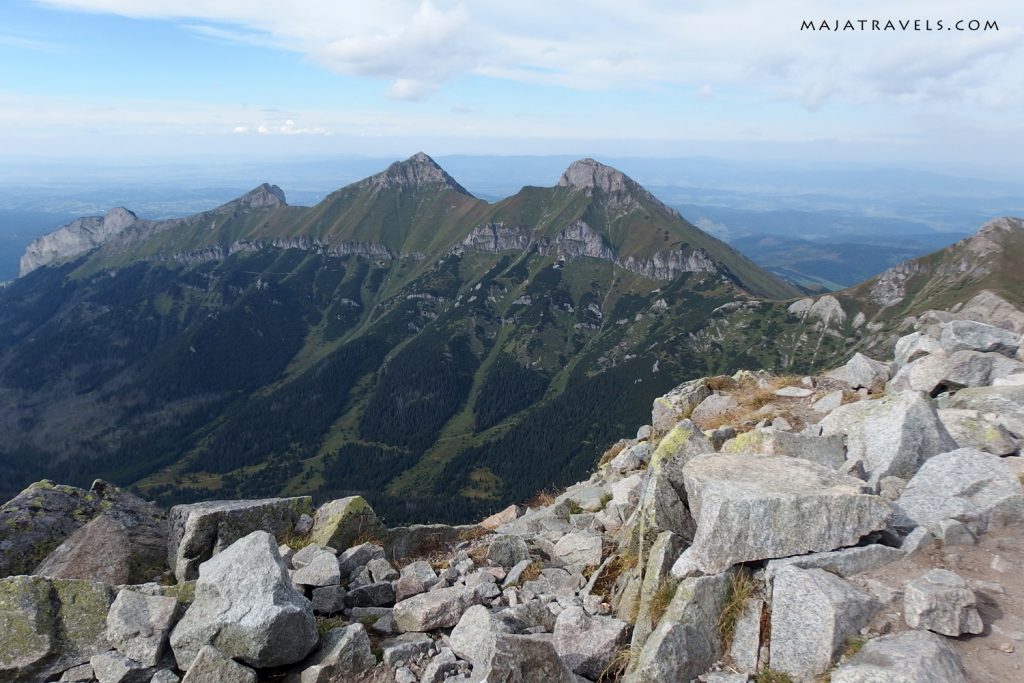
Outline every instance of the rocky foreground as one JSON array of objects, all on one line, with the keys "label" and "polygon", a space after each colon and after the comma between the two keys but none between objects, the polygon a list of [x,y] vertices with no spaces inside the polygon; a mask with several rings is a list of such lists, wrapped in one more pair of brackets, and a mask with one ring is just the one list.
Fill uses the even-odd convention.
[{"label": "rocky foreground", "polygon": [[590,480],[466,527],[431,525],[387,529],[359,496],[329,502],[314,510],[309,497],[180,505],[167,512],[99,480],[89,491],[40,481],[0,508],[0,587],[0,681],[198,682],[203,681],[519,681],[523,682],[634,681],[913,683],[1022,680],[1024,636],[1024,457],[1024,380],[1019,319],[971,320],[961,313],[929,312],[895,346],[895,358],[885,363],[857,354],[844,366],[818,377],[781,377],[749,372],[690,381],[654,401],[651,424],[611,448]]}]

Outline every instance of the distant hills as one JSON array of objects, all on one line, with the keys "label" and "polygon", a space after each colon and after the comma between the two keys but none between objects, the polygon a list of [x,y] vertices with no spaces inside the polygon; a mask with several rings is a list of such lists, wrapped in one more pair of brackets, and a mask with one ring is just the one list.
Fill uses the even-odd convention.
[{"label": "distant hills", "polygon": [[[22,260],[24,276],[0,291],[0,431],[9,436],[0,448],[0,493],[10,493],[45,475],[71,482],[99,477],[135,487],[163,502],[304,492],[324,497],[361,492],[391,521],[470,518],[533,494],[541,485],[578,480],[623,429],[644,421],[651,399],[685,378],[754,367],[801,373],[832,363],[851,349],[883,344],[905,314],[938,299],[918,296],[882,303],[869,286],[835,295],[843,316],[821,316],[800,289],[760,268],[733,248],[700,230],[623,173],[590,159],[572,162],[554,187],[527,187],[493,204],[475,197],[425,154],[419,154],[333,192],[312,208],[289,206],[279,188],[266,184],[214,210],[180,219],[145,221],[126,209],[76,221],[32,244]],[[977,283],[958,282],[952,296],[981,287],[1014,287],[1001,260]]]}]

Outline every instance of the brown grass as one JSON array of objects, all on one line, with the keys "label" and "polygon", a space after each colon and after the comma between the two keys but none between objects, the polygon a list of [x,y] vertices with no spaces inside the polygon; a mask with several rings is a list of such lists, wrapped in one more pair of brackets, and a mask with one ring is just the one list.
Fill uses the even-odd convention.
[{"label": "brown grass", "polygon": [[624,573],[634,568],[638,562],[638,556],[634,553],[627,553],[623,552],[613,557],[606,566],[605,569],[595,582],[593,590],[594,593],[601,596],[606,602],[611,600],[613,589],[619,577]]},{"label": "brown grass", "polygon": [[763,669],[755,675],[754,680],[755,683],[793,683],[792,678],[787,674],[783,672],[771,669]]},{"label": "brown grass", "polygon": [[534,561],[522,572],[518,584],[520,586],[529,581],[533,581],[540,577],[543,567],[543,563],[539,561]]},{"label": "brown grass", "polygon": [[737,623],[745,608],[748,601],[754,593],[756,585],[748,570],[742,569],[734,574],[731,580],[730,593],[719,619],[719,630],[724,650],[728,651],[731,645]]},{"label": "brown grass", "polygon": [[638,653],[628,646],[624,646],[617,650],[607,665],[602,671],[597,679],[597,683],[610,683],[621,680],[638,657]]},{"label": "brown grass", "polygon": [[737,381],[730,376],[726,375],[719,375],[705,379],[705,385],[713,391],[728,391],[737,388],[739,385]]},{"label": "brown grass", "polygon": [[652,597],[649,609],[650,617],[653,624],[657,625],[660,621],[675,595],[678,587],[678,583],[671,580],[666,580],[661,583]]},{"label": "brown grass", "polygon": [[347,625],[349,621],[343,616],[338,615],[332,617],[322,616],[315,617],[317,631],[321,641],[330,630]]},{"label": "brown grass", "polygon": [[469,549],[467,554],[473,561],[475,566],[482,566],[487,564],[487,558],[489,547],[487,544],[479,544]]},{"label": "brown grass", "polygon": [[461,531],[458,536],[460,541],[474,541],[479,539],[494,532],[478,525],[471,528]]},{"label": "brown grass", "polygon": [[628,440],[622,439],[614,444],[603,453],[599,461],[599,467],[609,463],[625,449],[628,442]]},{"label": "brown grass", "polygon": [[291,531],[289,531],[284,533],[277,539],[278,545],[287,545],[293,550],[297,551],[309,545],[312,541],[311,534],[302,535],[298,535]]},{"label": "brown grass", "polygon": [[559,492],[549,489],[545,489],[537,492],[535,495],[523,504],[529,508],[536,508],[547,507],[554,504]]}]

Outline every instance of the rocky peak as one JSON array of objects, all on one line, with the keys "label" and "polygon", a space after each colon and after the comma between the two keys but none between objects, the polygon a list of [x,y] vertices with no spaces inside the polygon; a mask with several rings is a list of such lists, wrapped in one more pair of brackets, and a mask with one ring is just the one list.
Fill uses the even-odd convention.
[{"label": "rocky peak", "polygon": [[971,252],[982,256],[999,251],[1001,241],[1012,234],[1024,231],[1024,219],[1013,217],[1000,217],[987,222],[973,235],[963,241],[964,246]]},{"label": "rocky peak", "polygon": [[471,196],[469,192],[456,181],[430,157],[421,151],[403,161],[393,163],[384,171],[368,178],[365,183],[373,187],[381,189],[389,188],[412,189],[428,186],[441,185],[458,192]]},{"label": "rocky peak", "polygon": [[585,158],[572,163],[562,175],[558,182],[558,186],[580,189],[599,189],[610,193],[632,191],[639,189],[639,185],[620,171],[590,158]]},{"label": "rocky peak", "polygon": [[116,234],[137,221],[138,217],[134,212],[122,207],[115,207],[109,211],[104,215],[102,223],[103,231],[108,234]]},{"label": "rocky peak", "polygon": [[240,197],[232,203],[237,206],[252,209],[274,208],[280,206],[286,206],[287,204],[284,192],[278,186],[264,183]]}]

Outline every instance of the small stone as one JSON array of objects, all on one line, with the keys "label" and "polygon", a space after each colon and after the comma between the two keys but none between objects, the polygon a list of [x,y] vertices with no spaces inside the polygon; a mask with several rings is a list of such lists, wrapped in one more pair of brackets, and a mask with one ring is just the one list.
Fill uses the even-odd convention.
[{"label": "small stone", "polygon": [[301,537],[307,535],[311,530],[313,526],[314,520],[309,514],[303,513],[296,522],[293,531],[294,534]]},{"label": "small stone", "polygon": [[1013,644],[1008,642],[1004,642],[1000,644],[999,649],[1003,652],[1008,654],[1012,654],[1015,652],[1015,648]]},{"label": "small stone", "polygon": [[947,636],[955,637],[965,633],[977,634],[983,632],[983,623],[977,610],[975,596],[960,576],[951,571],[940,569],[933,569],[920,578],[909,583],[904,590],[904,613],[907,624],[913,628],[930,630]]},{"label": "small stone", "polygon": [[313,587],[318,587],[339,585],[341,576],[337,559],[334,555],[321,551],[304,566],[294,572],[291,577],[292,582],[299,585]]},{"label": "small stone", "polygon": [[813,395],[813,391],[807,388],[791,386],[781,388],[773,392],[776,396],[787,398],[806,398]]},{"label": "small stone", "polygon": [[386,559],[382,558],[375,558],[366,564],[371,577],[374,582],[393,581],[398,579],[400,575]]}]

